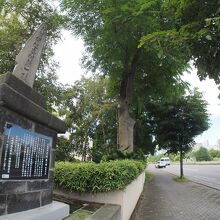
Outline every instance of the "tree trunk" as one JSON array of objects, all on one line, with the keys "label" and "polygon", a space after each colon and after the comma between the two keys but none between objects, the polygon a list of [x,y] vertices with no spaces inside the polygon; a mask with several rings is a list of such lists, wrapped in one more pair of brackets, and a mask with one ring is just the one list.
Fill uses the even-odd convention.
[{"label": "tree trunk", "polygon": [[128,63],[128,54],[126,54],[124,71],[122,77],[120,89],[120,97],[118,115],[118,135],[119,149],[123,152],[133,152],[133,143],[134,127],[135,121],[130,115],[129,111],[129,107],[132,103],[134,88],[134,84],[136,69],[138,62],[139,57],[139,53],[138,49],[134,55],[134,56],[130,65]]},{"label": "tree trunk", "polygon": [[88,139],[87,135],[87,131],[86,131],[84,140],[83,145],[82,159],[82,161],[86,161],[87,157],[87,143]]},{"label": "tree trunk", "polygon": [[181,146],[180,153],[180,178],[183,178],[184,177],[183,170],[183,155],[182,148]]},{"label": "tree trunk", "polygon": [[129,114],[129,108],[125,101],[121,101],[120,106],[120,108],[118,114],[118,118],[119,126],[118,131],[119,145],[119,149],[123,152],[133,152],[133,141],[134,127],[135,121]]}]

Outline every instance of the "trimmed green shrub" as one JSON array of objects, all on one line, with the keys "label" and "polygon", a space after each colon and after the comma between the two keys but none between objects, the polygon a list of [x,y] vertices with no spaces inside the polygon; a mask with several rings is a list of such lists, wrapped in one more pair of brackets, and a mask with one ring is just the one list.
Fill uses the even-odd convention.
[{"label": "trimmed green shrub", "polygon": [[78,192],[104,192],[116,190],[122,190],[130,183],[139,175],[142,173],[145,167],[144,163],[138,161],[130,160],[115,160],[117,161],[105,162],[99,164],[91,163],[93,162],[87,163],[80,163],[60,162],[56,163],[55,168],[55,185],[57,188],[61,188],[66,190]]}]

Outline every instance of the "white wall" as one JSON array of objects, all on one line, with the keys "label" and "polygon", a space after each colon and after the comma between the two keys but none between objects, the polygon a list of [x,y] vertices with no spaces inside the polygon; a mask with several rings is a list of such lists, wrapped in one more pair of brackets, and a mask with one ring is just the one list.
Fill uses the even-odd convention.
[{"label": "white wall", "polygon": [[105,193],[73,193],[62,191],[55,191],[56,194],[61,194],[69,197],[75,199],[93,202],[108,204],[116,204],[121,206],[121,220],[129,220],[130,217],[143,190],[145,179],[145,172],[142,173],[142,174],[138,176],[138,178],[128,185],[125,190],[121,191],[116,191]]}]

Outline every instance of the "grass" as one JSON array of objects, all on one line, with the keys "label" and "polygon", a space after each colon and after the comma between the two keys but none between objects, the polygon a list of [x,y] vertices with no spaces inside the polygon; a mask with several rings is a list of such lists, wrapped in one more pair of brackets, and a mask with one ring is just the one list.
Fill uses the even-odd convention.
[{"label": "grass", "polygon": [[76,211],[71,214],[66,218],[64,219],[67,220],[84,220],[93,214],[93,212],[86,210],[81,209],[77,211]]},{"label": "grass", "polygon": [[213,158],[213,161],[220,161],[220,158]]},{"label": "grass", "polygon": [[177,182],[190,182],[190,180],[184,177],[183,178],[179,177],[175,177],[174,180]]},{"label": "grass", "polygon": [[145,182],[150,182],[151,181],[153,176],[151,175],[153,174],[148,171],[145,171]]}]

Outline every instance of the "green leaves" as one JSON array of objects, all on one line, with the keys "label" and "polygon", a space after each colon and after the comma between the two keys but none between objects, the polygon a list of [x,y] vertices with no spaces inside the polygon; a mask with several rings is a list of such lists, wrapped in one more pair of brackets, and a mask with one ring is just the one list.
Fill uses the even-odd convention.
[{"label": "green leaves", "polygon": [[[220,79],[219,75],[220,71],[220,48],[219,44],[220,40],[220,6],[218,0],[207,1],[205,0],[173,0],[169,1],[163,1],[162,9],[159,14],[163,17],[165,15],[163,19],[164,27],[160,32],[151,33],[142,37],[139,47],[145,46],[146,48],[152,45],[162,49],[162,50],[171,49],[179,49],[187,57],[194,60],[194,64],[198,69],[198,75],[200,79],[204,79],[208,76],[214,79],[216,83],[220,83]],[[160,45],[156,44],[160,41]]]},{"label": "green leaves", "polygon": [[169,153],[178,153],[181,149],[183,153],[187,153],[189,151],[194,138],[195,137],[200,134],[204,131],[208,129],[209,125],[208,122],[207,103],[203,99],[201,93],[195,90],[194,93],[187,96],[180,97],[179,99],[169,102],[165,102],[161,104],[154,107],[158,107],[153,111],[153,116],[155,120],[156,125],[155,130],[155,136],[158,144],[162,149],[167,149]]},{"label": "green leaves", "polygon": [[[162,7],[164,2],[159,0],[131,0],[111,1],[107,0],[99,1],[89,0],[91,1],[81,0],[64,0],[63,5],[69,19],[68,25],[73,32],[82,37],[85,43],[87,53],[83,60],[84,67],[93,71],[98,70],[109,78],[112,89],[116,98],[129,100],[129,112],[133,113],[137,109],[137,113],[147,113],[142,111],[144,105],[140,105],[140,100],[145,103],[154,96],[161,97],[171,96],[176,89],[178,82],[178,75],[182,74],[187,65],[188,57],[183,56],[180,50],[167,45],[172,38],[178,46],[180,41],[177,35],[174,25],[172,25],[173,14],[168,12]],[[144,146],[144,141],[141,141],[141,145]],[[133,93],[135,98],[132,101]],[[165,37],[166,42],[162,41]]]},{"label": "green leaves", "polygon": [[77,192],[94,192],[92,193],[101,192],[105,192],[124,189],[128,184],[132,182],[135,178],[143,172],[145,167],[143,163],[137,161],[129,160],[124,160],[122,161],[118,161],[104,162],[99,164],[91,163],[76,163],[62,162],[56,163],[55,170],[55,184],[57,188],[62,188],[70,191]]},{"label": "green leaves", "polygon": [[70,133],[70,140],[72,152],[78,156],[82,156],[85,160],[85,156],[91,153],[90,151],[91,139],[93,143],[93,147],[97,149],[103,153],[113,146],[116,146],[116,119],[117,107],[115,100],[109,96],[108,89],[108,80],[101,77],[92,77],[87,79],[83,78],[75,83],[72,87],[66,89],[66,90],[63,94],[62,101],[62,105],[59,106],[59,113],[64,117]]},{"label": "green leaves", "polygon": [[159,41],[163,42],[166,41],[167,41],[167,42],[172,40],[172,41],[176,39],[177,38],[177,34],[178,34],[175,29],[170,30],[160,31],[159,31],[146,35],[141,38],[140,43],[138,46],[140,49],[143,45],[148,46],[149,46],[153,44],[154,43],[160,44],[159,43]]}]

